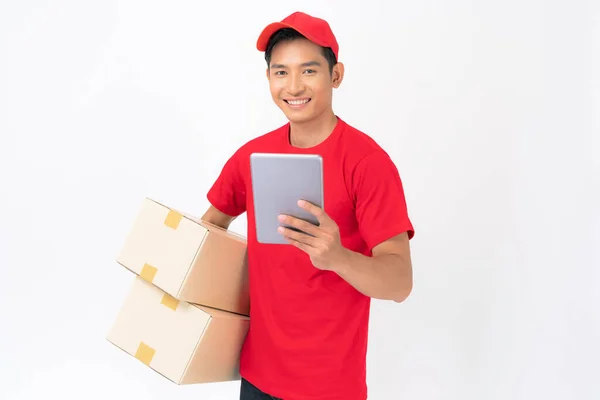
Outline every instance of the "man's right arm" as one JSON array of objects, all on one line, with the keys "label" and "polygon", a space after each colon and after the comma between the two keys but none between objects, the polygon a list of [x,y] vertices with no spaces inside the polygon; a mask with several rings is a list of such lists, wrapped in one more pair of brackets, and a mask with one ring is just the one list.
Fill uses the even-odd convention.
[{"label": "man's right arm", "polygon": [[228,229],[230,225],[235,219],[236,217],[231,216],[224,213],[219,210],[215,207],[211,205],[204,214],[201,218],[201,220],[205,221],[214,225],[220,226],[225,229]]},{"label": "man's right arm", "polygon": [[202,220],[225,229],[229,229],[230,224],[240,215],[246,211],[246,190],[244,178],[243,179],[244,172],[242,167],[241,158],[246,158],[240,149],[228,159],[216,180],[207,193],[207,199],[209,203],[209,207],[201,218]]}]

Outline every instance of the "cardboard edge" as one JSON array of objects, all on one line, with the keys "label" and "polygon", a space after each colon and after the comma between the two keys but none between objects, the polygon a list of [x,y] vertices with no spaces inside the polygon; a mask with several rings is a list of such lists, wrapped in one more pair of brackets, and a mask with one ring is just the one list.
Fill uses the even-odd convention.
[{"label": "cardboard edge", "polygon": [[111,339],[107,336],[104,338],[112,345],[126,354],[135,361],[139,363],[145,367],[148,368],[155,373],[171,382],[177,385],[182,385],[183,375],[182,375],[178,381],[176,381],[172,379],[161,373],[157,370],[151,366],[145,364],[136,358],[134,354],[132,354],[114,342],[110,340]]},{"label": "cardboard edge", "polygon": [[139,276],[139,273],[138,273],[131,268],[124,264],[124,263],[119,257],[116,261],[116,263],[130,272],[136,276],[136,277]]},{"label": "cardboard edge", "polygon": [[183,295],[182,293],[185,286],[189,283],[189,279],[192,269],[196,263],[207,237],[208,233],[207,229],[205,233],[202,238],[202,239],[197,248],[193,258],[188,266],[185,276],[181,283],[177,292],[177,298],[181,300],[188,301],[182,297]]},{"label": "cardboard edge", "polygon": [[210,315],[211,319],[215,317],[211,313],[211,311],[214,311],[221,316],[225,318],[233,318],[237,319],[241,318],[246,320],[250,320],[250,316],[246,314],[238,313],[236,312],[223,310],[218,308],[205,305],[202,305],[194,303],[188,303],[193,307],[197,308]]},{"label": "cardboard edge", "polygon": [[[184,282],[181,287],[179,294],[181,300],[185,301],[195,306],[204,306],[209,309],[214,310],[221,310],[221,309],[212,305],[208,305],[200,301],[196,298],[184,296],[183,289],[185,285],[192,284],[194,283],[189,281],[192,267],[196,266],[201,253],[205,246],[208,246],[208,242],[213,241],[221,241],[221,243],[230,239],[222,235],[213,236],[215,235],[214,231],[207,230],[189,269]],[[249,316],[250,312],[249,285],[249,280],[247,262],[248,255],[247,244],[237,241],[238,245],[244,246],[244,254],[246,266],[244,275],[245,284],[247,288],[246,290],[248,298],[246,307],[241,306],[247,302],[244,302],[237,301],[227,306],[223,310],[233,314],[244,316]]]},{"label": "cardboard edge", "polygon": [[202,226],[210,232],[212,230],[217,231],[224,234],[231,235],[231,237],[241,241],[247,245],[247,238],[233,231],[211,223],[203,220],[199,217],[194,217],[179,210],[175,208],[170,207],[154,199],[147,197],[144,198],[147,200],[153,202],[162,207],[166,208],[167,210],[174,211],[182,215],[182,217],[194,223]]},{"label": "cardboard edge", "polygon": [[[209,313],[207,321],[202,331],[197,340],[194,348],[190,355],[180,379],[181,385],[184,382],[190,367],[193,359],[196,355],[199,347],[211,322],[214,318]],[[206,312],[204,311],[200,309],[200,311]]]},{"label": "cardboard edge", "polygon": [[247,239],[246,237],[235,232],[229,229],[226,229],[222,227],[203,220],[195,221],[204,226],[212,233],[220,235],[227,235],[230,239],[235,240],[247,245]]}]

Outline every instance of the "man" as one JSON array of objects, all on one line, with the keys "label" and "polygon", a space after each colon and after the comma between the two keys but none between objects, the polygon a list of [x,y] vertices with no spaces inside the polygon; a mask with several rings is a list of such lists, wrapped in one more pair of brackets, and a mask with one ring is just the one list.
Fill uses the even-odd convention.
[{"label": "man", "polygon": [[[345,68],[338,60],[338,43],[327,22],[299,12],[265,28],[258,39],[257,49],[265,52],[268,80],[272,99],[289,120],[284,126],[250,141],[239,148],[227,162],[207,196],[211,204],[203,219],[226,228],[238,216],[247,211],[248,223],[248,261],[251,303],[250,328],[242,350],[240,364],[242,400],[274,399],[297,400],[363,400],[367,398],[366,357],[370,299],[375,298],[402,302],[412,290],[412,270],[408,240],[415,235],[408,214],[402,185],[397,169],[385,151],[371,138],[348,124],[333,113],[331,92],[341,84]],[[280,220],[313,236],[286,229],[281,231],[290,245],[267,245],[258,243],[256,237],[249,157],[254,152],[302,153],[319,154],[323,159],[326,209],[299,203],[320,220],[319,227],[282,215]]]}]

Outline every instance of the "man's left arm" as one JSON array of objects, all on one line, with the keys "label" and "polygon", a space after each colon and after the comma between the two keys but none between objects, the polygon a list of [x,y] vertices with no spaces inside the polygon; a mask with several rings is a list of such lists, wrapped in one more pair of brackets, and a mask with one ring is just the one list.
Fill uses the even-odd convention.
[{"label": "man's left arm", "polygon": [[401,233],[376,245],[372,251],[372,256],[367,256],[344,247],[341,243],[338,225],[320,208],[309,203],[300,201],[298,205],[311,213],[318,219],[319,223],[318,227],[308,222],[288,216],[281,216],[280,221],[297,229],[279,228],[280,233],[284,235],[289,243],[306,252],[317,269],[332,271],[336,273],[356,289],[367,296],[379,299],[401,302],[406,299],[412,290],[412,265],[410,253],[408,232]]},{"label": "man's left arm", "polygon": [[319,222],[319,226],[288,216],[281,216],[280,221],[303,232],[283,228],[279,231],[294,245],[308,254],[315,268],[333,271],[362,293],[373,298],[393,300],[399,302],[407,298],[412,290],[412,266],[409,243],[414,234],[414,229],[408,215],[403,186],[397,168],[385,152],[379,151],[363,159],[355,170],[352,190],[356,199],[355,210],[357,221],[363,237],[372,255],[367,256],[346,248],[341,244],[339,227],[322,209],[307,202],[299,201],[298,205],[313,214]]},{"label": "man's left arm", "polygon": [[331,270],[336,273],[363,294],[374,298],[402,302],[410,295],[413,285],[413,276],[408,233],[404,232],[393,237],[379,244],[373,248],[371,257],[344,248],[339,262],[332,263]]}]

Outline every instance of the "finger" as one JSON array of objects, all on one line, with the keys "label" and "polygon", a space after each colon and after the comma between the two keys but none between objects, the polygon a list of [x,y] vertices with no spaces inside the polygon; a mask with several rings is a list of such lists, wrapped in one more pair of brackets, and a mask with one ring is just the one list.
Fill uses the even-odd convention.
[{"label": "finger", "polygon": [[297,232],[292,229],[284,227],[279,227],[278,232],[287,238],[306,245],[313,247],[316,243],[316,238],[301,232]]},{"label": "finger", "polygon": [[279,221],[287,225],[295,228],[301,231],[313,236],[318,237],[320,232],[320,228],[309,222],[298,218],[287,215],[279,215]]},{"label": "finger", "polygon": [[297,204],[302,208],[309,212],[316,217],[320,224],[322,224],[328,220],[329,218],[328,216],[323,209],[307,201],[303,200],[299,200]]},{"label": "finger", "polygon": [[296,240],[290,238],[286,238],[289,244],[293,245],[294,246],[303,251],[310,256],[311,255],[314,248],[306,244],[300,242]]}]

